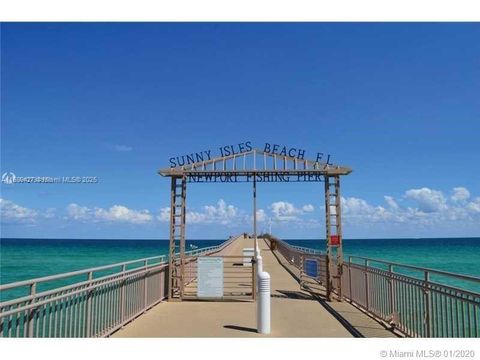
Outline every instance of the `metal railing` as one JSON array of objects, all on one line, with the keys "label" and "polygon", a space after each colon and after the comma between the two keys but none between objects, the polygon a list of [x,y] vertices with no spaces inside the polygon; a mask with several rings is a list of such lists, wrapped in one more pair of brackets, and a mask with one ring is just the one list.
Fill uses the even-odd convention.
[{"label": "metal railing", "polygon": [[480,278],[437,270],[389,262],[381,260],[354,256],[350,256],[348,263],[344,263],[342,275],[343,295],[358,306],[368,312],[385,321],[404,334],[411,337],[480,337],[480,291]]},{"label": "metal railing", "polygon": [[[97,337],[108,336],[167,297],[168,293],[168,256],[162,255],[60,274],[0,285],[0,299],[5,298],[6,292],[28,290],[28,295],[17,297],[0,303],[0,337]],[[219,245],[187,251],[186,255],[190,258],[217,252],[225,248],[234,239],[232,238]]]},{"label": "metal railing", "polygon": [[[342,267],[342,297],[390,326],[406,336],[411,337],[480,337],[480,278],[437,270],[389,262],[382,260],[351,256]],[[275,243],[274,247],[293,265],[300,270],[301,282],[308,277],[307,286],[313,281],[319,285],[325,285],[326,262],[325,255],[320,252],[314,254],[301,248],[293,246],[279,239],[274,239]],[[318,269],[315,276],[308,276],[305,266],[306,258],[317,262]]]}]

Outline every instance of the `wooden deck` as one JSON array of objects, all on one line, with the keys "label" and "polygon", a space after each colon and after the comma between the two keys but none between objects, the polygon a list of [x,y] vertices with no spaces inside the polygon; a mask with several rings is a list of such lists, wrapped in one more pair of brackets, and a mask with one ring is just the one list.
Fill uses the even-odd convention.
[{"label": "wooden deck", "polygon": [[[295,271],[279,254],[271,251],[263,240],[259,240],[264,269],[270,274],[272,283],[271,306],[271,335],[261,335],[256,333],[256,303],[252,301],[236,302],[189,301],[179,302],[162,302],[115,333],[112,337],[352,337],[356,336],[373,337],[395,337],[395,335],[370,317],[346,302],[326,302],[320,298],[313,297],[307,292],[300,290]],[[240,238],[229,245],[223,255],[241,255],[242,248],[253,247],[253,240]]]}]

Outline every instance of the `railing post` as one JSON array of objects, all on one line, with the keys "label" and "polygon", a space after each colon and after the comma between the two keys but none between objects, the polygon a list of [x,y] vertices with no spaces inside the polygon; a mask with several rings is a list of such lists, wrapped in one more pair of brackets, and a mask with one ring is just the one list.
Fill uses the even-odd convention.
[{"label": "railing post", "polygon": [[393,265],[389,264],[388,267],[388,278],[389,302],[390,314],[392,317],[392,325],[396,327],[395,318],[395,296],[393,278]]},{"label": "railing post", "polygon": [[252,257],[252,299],[255,300],[256,298],[256,272],[257,264],[254,257],[253,259]]},{"label": "railing post", "polygon": [[93,272],[89,271],[91,272],[88,272],[88,278],[89,284],[88,282],[87,299],[86,320],[85,324],[86,328],[86,337],[90,337],[91,335],[91,305],[92,299],[93,289],[89,289],[92,283],[93,277]]},{"label": "railing post", "polygon": [[300,255],[300,289],[303,289],[304,283],[303,285],[304,269],[304,256],[302,255]]},{"label": "railing post", "polygon": [[120,293],[120,321],[122,325],[125,319],[125,278],[126,264],[122,265],[122,277]]},{"label": "railing post", "polygon": [[146,310],[148,303],[147,297],[148,295],[147,285],[148,283],[148,274],[147,270],[148,266],[148,260],[144,260],[145,273],[144,276],[144,311]]},{"label": "railing post", "polygon": [[[27,337],[33,337],[34,323],[34,317],[36,312],[36,308],[32,308],[28,313],[28,328]],[[30,296],[34,296],[34,297],[31,301],[31,303],[34,303],[36,299],[35,300],[36,290],[36,283],[32,283],[30,286]]]},{"label": "railing post", "polygon": [[429,272],[425,270],[424,275],[424,295],[425,317],[425,330],[426,336],[428,339],[431,335],[431,324],[430,305],[430,301],[429,280]]},{"label": "railing post", "polygon": [[366,258],[365,261],[365,267],[364,271],[365,275],[365,296],[366,306],[367,312],[369,309],[369,290],[368,271],[368,264],[369,262]]},{"label": "railing post", "polygon": [[349,270],[349,295],[350,301],[353,301],[352,288],[351,270],[351,256],[349,256],[348,268]]}]

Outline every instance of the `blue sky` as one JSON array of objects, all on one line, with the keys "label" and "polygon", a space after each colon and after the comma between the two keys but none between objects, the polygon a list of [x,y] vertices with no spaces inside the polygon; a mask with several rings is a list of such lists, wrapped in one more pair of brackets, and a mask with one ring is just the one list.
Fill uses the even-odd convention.
[{"label": "blue sky", "polygon": [[[159,168],[168,167],[170,157],[247,141],[261,148],[265,141],[303,149],[312,156],[318,151],[332,154],[332,162],[352,167],[354,172],[343,179],[344,234],[345,238],[480,236],[480,174],[478,157],[480,153],[480,28],[479,24],[365,23],[277,24],[207,23],[11,24],[1,26],[1,173],[12,172],[17,176],[97,176],[97,184],[1,184],[2,237],[145,238],[167,238],[168,180],[155,174]],[[251,229],[251,184],[209,185],[196,184],[188,187],[188,238],[220,238]],[[261,230],[271,221],[273,232],[285,238],[317,238],[323,236],[323,184],[260,184],[258,206],[261,211]]]}]

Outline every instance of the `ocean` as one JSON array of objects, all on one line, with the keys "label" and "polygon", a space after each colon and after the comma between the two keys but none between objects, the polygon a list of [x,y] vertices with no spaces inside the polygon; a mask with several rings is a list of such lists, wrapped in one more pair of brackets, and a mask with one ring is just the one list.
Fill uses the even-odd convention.
[{"label": "ocean", "polygon": [[[78,270],[125,261],[160,255],[168,254],[168,240],[98,240],[94,239],[86,240],[62,239],[0,239],[0,284],[4,284],[33,278]],[[432,238],[428,239],[366,239],[344,240],[345,261],[348,261],[348,255],[355,255],[464,274],[480,276],[480,238]],[[295,245],[324,250],[325,245],[324,240],[312,240],[292,239],[287,241]],[[187,250],[195,246],[200,248],[217,245],[225,240],[188,240],[186,244]]]}]

